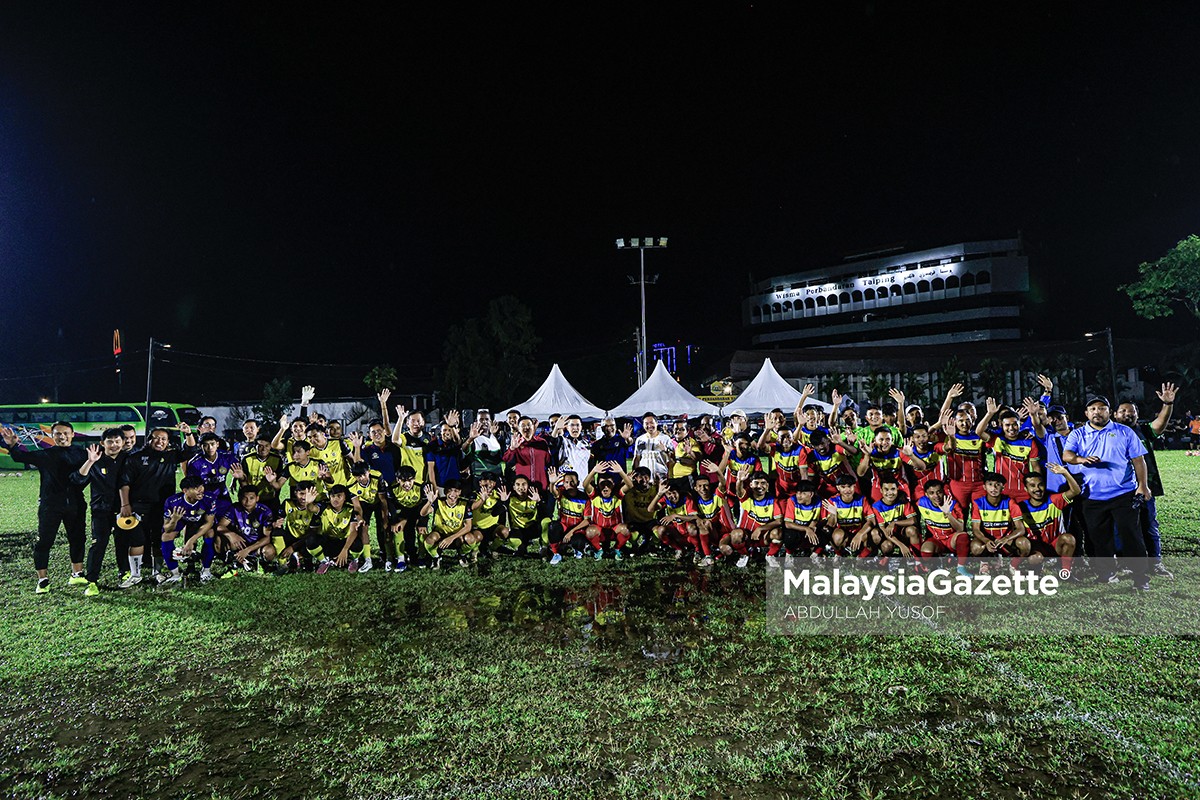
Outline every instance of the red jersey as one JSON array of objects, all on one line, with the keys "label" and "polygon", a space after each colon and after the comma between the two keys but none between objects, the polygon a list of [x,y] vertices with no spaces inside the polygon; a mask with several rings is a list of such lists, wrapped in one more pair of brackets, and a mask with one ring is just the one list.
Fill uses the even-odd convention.
[{"label": "red jersey", "polygon": [[944,479],[973,484],[981,483],[984,470],[985,443],[982,438],[973,433],[965,435],[954,433],[954,449],[946,453],[943,467]]},{"label": "red jersey", "polygon": [[1016,499],[1024,499],[1028,496],[1024,488],[1024,479],[1028,473],[1037,470],[1030,467],[1035,467],[1043,454],[1040,444],[1032,437],[1009,440],[1001,436],[995,436],[988,445],[992,451],[995,471],[1005,478],[1005,494]]}]

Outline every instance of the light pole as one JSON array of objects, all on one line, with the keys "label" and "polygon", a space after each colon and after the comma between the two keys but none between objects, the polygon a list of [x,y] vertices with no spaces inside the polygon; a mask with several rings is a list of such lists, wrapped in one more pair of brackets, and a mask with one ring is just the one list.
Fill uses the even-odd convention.
[{"label": "light pole", "polygon": [[155,348],[160,347],[164,349],[169,349],[172,345],[158,342],[151,336],[149,345],[145,408],[144,425],[144,441],[148,441],[151,427],[151,404],[153,371]]},{"label": "light pole", "polygon": [[1117,395],[1117,381],[1115,369],[1115,359],[1112,330],[1111,327],[1107,327],[1103,330],[1085,333],[1085,338],[1090,339],[1103,335],[1106,337],[1110,369],[1111,387],[1112,394],[1110,398],[1110,403],[1115,404],[1119,404],[1119,399]]},{"label": "light pole", "polygon": [[617,249],[638,249],[640,253],[640,278],[636,281],[632,276],[628,276],[631,284],[639,285],[641,302],[641,323],[638,347],[638,383],[639,387],[644,384],[647,376],[647,364],[648,352],[646,328],[646,307],[645,284],[655,284],[659,275],[653,275],[648,281],[645,274],[644,253],[646,249],[666,249],[668,240],[664,237],[659,238],[649,237],[642,238],[616,239]]}]

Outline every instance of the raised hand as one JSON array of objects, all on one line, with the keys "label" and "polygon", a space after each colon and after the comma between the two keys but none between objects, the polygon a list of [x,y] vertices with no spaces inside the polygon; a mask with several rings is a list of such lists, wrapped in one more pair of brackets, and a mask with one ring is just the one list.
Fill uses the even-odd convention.
[{"label": "raised hand", "polygon": [[324,462],[320,462],[318,466],[318,477],[323,480],[327,478],[331,477],[331,473],[329,469],[328,464]]},{"label": "raised hand", "polygon": [[751,465],[740,465],[737,474],[738,480],[744,481],[750,477],[753,471]]},{"label": "raised hand", "polygon": [[397,420],[399,421],[404,419],[407,415],[407,408],[402,404],[400,404],[394,407],[397,415]]},{"label": "raised hand", "polygon": [[832,499],[827,499],[821,502],[821,508],[830,515],[836,515],[838,510]]},{"label": "raised hand", "polygon": [[102,450],[99,444],[92,444],[87,447],[87,464],[93,464],[99,460],[102,454]]},{"label": "raised hand", "polygon": [[177,507],[172,509],[172,510],[168,516],[167,521],[173,526],[179,522],[182,518],[184,513],[182,508]]},{"label": "raised hand", "polygon": [[1039,373],[1036,377],[1038,384],[1042,387],[1045,394],[1051,394],[1053,387],[1053,381],[1045,375]]},{"label": "raised hand", "polygon": [[0,426],[0,436],[8,447],[14,446],[17,442],[17,437],[13,429]]},{"label": "raised hand", "polygon": [[552,486],[556,484],[560,481],[561,477],[560,473],[554,468],[550,468],[548,471],[547,476],[548,483]]},{"label": "raised hand", "polygon": [[708,459],[703,459],[700,463],[701,468],[708,473],[716,473],[719,465]]},{"label": "raised hand", "polygon": [[434,503],[437,499],[437,492],[431,484],[425,484],[423,487],[423,493],[426,499],[430,503]]},{"label": "raised hand", "polygon": [[245,479],[245,473],[240,463],[238,463],[231,466],[230,473],[235,480],[242,481]]},{"label": "raised hand", "polygon": [[963,395],[965,391],[965,386],[961,383],[954,383],[947,392],[947,397],[952,400]]},{"label": "raised hand", "polygon": [[632,423],[627,422],[622,427],[620,431],[621,437],[627,440],[631,440],[633,433],[633,427]]},{"label": "raised hand", "polygon": [[477,420],[471,424],[469,431],[469,439],[474,439],[479,437],[483,431],[481,422]]},{"label": "raised hand", "polygon": [[273,482],[277,477],[275,472],[271,466],[265,466],[263,470],[263,476],[267,482]]},{"label": "raised hand", "polygon": [[301,388],[301,405],[309,405],[315,396],[315,386],[307,385]]},{"label": "raised hand", "polygon": [[813,396],[816,392],[816,388],[814,384],[809,383],[804,386],[802,393],[802,397],[807,398]]},{"label": "raised hand", "polygon": [[1048,462],[1045,465],[1048,471],[1052,472],[1059,475],[1064,475],[1068,473],[1067,469],[1061,465],[1056,463]]},{"label": "raised hand", "polygon": [[541,501],[540,493],[536,485],[531,483],[529,489],[530,495],[535,503],[540,503]]},{"label": "raised hand", "polygon": [[900,412],[903,413],[903,409],[905,404],[905,396],[903,392],[896,388],[889,388],[888,395],[895,401]]},{"label": "raised hand", "polygon": [[992,397],[988,397],[986,400],[986,409],[989,414],[995,414],[999,409],[999,405],[997,401]]},{"label": "raised hand", "polygon": [[834,408],[834,411],[836,411],[840,408],[840,404],[842,397],[839,391],[835,389],[831,394],[831,402]]},{"label": "raised hand", "polygon": [[956,432],[956,426],[954,420],[954,413],[948,410],[942,415],[940,422],[944,433],[949,436],[953,436]]},{"label": "raised hand", "polygon": [[945,495],[941,504],[940,503],[939,508],[945,515],[950,515],[954,506],[954,501],[953,497],[947,494]]},{"label": "raised hand", "polygon": [[386,406],[391,394],[391,388],[384,388],[376,395],[380,403],[381,407],[386,407]]},{"label": "raised hand", "polygon": [[186,437],[192,433],[192,428],[185,422],[180,422],[178,426],[178,430]]},{"label": "raised hand", "polygon": [[452,427],[458,427],[460,423],[460,412],[456,409],[450,409],[445,416],[445,422]]},{"label": "raised hand", "polygon": [[1169,382],[1162,384],[1161,390],[1156,393],[1159,399],[1164,403],[1173,403],[1175,399],[1177,391],[1175,384]]},{"label": "raised hand", "polygon": [[507,486],[502,482],[498,488],[499,498],[501,502],[505,502],[509,501],[510,493]]}]

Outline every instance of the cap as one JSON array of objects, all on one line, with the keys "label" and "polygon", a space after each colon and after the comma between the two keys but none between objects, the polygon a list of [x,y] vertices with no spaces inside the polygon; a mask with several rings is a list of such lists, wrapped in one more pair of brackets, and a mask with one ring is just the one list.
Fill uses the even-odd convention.
[{"label": "cap", "polygon": [[1095,404],[1100,403],[1106,406],[1110,406],[1109,400],[1106,396],[1098,394],[1089,395],[1089,396],[1085,404],[1085,408]]},{"label": "cap", "polygon": [[729,415],[732,419],[732,417],[739,417],[746,418],[746,414],[740,410],[731,411]]},{"label": "cap", "polygon": [[915,409],[920,411],[921,407],[917,404],[913,403],[906,406],[904,410],[906,415],[911,411]]},{"label": "cap", "polygon": [[1065,417],[1067,414],[1065,407],[1061,405],[1053,405],[1048,408],[1048,415],[1061,415]]}]

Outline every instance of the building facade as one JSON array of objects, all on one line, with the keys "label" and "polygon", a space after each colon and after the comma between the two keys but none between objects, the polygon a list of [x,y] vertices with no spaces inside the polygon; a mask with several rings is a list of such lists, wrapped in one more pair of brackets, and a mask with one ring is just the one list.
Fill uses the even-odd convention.
[{"label": "building facade", "polygon": [[1018,238],[955,244],[917,252],[898,253],[852,261],[826,268],[779,276],[755,284],[743,304],[743,322],[758,347],[851,347],[874,343],[902,346],[1014,340],[1022,338],[1021,314],[1024,297],[1029,288],[1028,262]]}]

